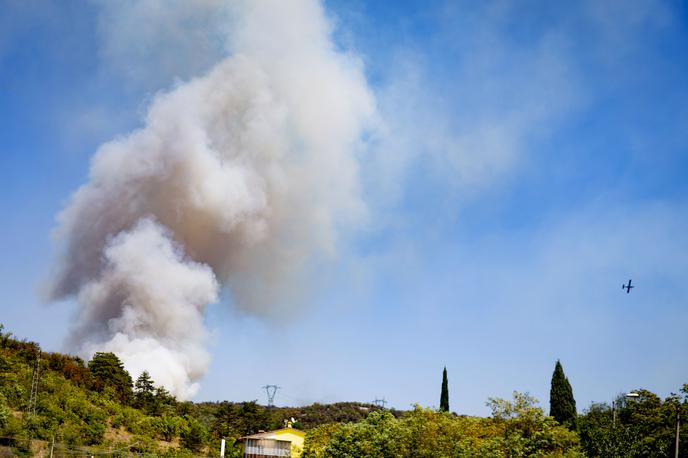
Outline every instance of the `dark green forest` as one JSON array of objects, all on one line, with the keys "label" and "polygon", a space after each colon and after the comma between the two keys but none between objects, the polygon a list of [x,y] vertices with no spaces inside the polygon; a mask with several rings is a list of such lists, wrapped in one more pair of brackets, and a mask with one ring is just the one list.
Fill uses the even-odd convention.
[{"label": "dark green forest", "polygon": [[[552,381],[552,399],[567,408],[550,405],[550,417],[529,394],[514,392],[512,399],[488,399],[487,404],[493,413],[488,418],[474,417],[416,406],[408,411],[389,410],[369,404],[353,402],[299,407],[266,407],[254,401],[201,403],[179,402],[145,372],[134,381],[113,353],[96,353],[89,362],[66,354],[42,352],[37,343],[16,338],[0,324],[0,456],[115,456],[218,456],[220,439],[227,439],[226,457],[241,457],[239,437],[260,431],[283,427],[286,419],[295,418],[295,427],[307,432],[303,458],[326,457],[629,457],[673,457],[677,415],[688,418],[688,384],[664,400],[646,389],[635,390],[632,398],[621,395],[611,404],[592,404],[579,416],[569,406],[575,406],[572,389],[560,366],[556,368]],[[688,458],[688,440],[681,434],[680,456]],[[448,402],[449,390],[445,387],[442,392]]]}]

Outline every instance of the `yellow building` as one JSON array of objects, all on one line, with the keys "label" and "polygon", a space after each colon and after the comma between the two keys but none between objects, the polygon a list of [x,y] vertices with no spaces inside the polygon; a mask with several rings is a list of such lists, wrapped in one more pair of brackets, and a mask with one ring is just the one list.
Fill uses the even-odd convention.
[{"label": "yellow building", "polygon": [[244,458],[261,458],[284,457],[296,458],[300,456],[303,449],[305,438],[305,432],[289,427],[272,431],[264,432],[242,437],[240,440],[244,443]]}]

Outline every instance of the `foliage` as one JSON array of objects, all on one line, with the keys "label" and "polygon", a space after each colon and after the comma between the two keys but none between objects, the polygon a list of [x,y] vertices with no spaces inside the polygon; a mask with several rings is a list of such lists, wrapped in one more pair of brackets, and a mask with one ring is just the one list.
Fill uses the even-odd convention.
[{"label": "foliage", "polygon": [[[0,323],[0,434],[15,446],[13,453],[33,456],[37,451],[30,446],[31,441],[45,444],[55,439],[57,454],[70,454],[77,450],[82,454],[91,454],[117,447],[150,456],[192,456],[192,450],[173,448],[181,441],[197,450],[203,449],[208,443],[208,433],[198,421],[186,417],[195,410],[190,403],[179,404],[167,391],[160,387],[152,387],[152,402],[143,410],[122,403],[122,400],[134,400],[120,389],[123,385],[131,390],[131,378],[117,357],[111,354],[97,354],[87,366],[80,358],[56,353],[41,353],[38,386],[38,394],[34,412],[27,412],[34,368],[40,349],[36,344],[15,339]],[[185,442],[180,437],[184,434],[195,434],[193,440],[188,436]]]},{"label": "foliage", "polygon": [[155,390],[154,382],[147,371],[143,371],[141,375],[137,379],[134,386],[134,406],[145,411],[150,411],[153,405]]},{"label": "foliage", "polygon": [[445,412],[449,412],[449,402],[448,383],[447,372],[446,367],[444,367],[443,374],[442,385],[441,387],[440,406],[439,410]]},{"label": "foliage", "polygon": [[512,401],[492,398],[487,403],[492,408],[493,418],[498,426],[503,429],[503,440],[498,448],[502,454],[496,456],[579,456],[578,439],[576,434],[561,426],[553,419],[544,415],[544,411],[536,405],[537,401],[531,395],[514,392]]},{"label": "foliage", "polygon": [[554,418],[559,424],[575,429],[577,414],[576,405],[571,386],[568,379],[565,375],[561,363],[557,360],[551,381],[550,398],[550,416]]},{"label": "foliage", "polygon": [[9,408],[7,404],[7,401],[4,395],[0,394],[0,429],[4,429],[8,424],[11,413]]},{"label": "foliage", "polygon": [[480,436],[485,433],[494,435],[496,431],[491,424],[486,423],[484,419],[462,416],[457,416],[445,413],[439,413],[416,406],[414,410],[403,416],[401,421],[405,428],[408,445],[404,448],[408,450],[409,456],[424,458],[447,455],[454,456],[461,450],[466,453],[481,441]]},{"label": "foliage", "polygon": [[[236,440],[245,434],[282,427],[285,419],[296,418],[295,426],[308,431],[303,458],[392,456],[421,458],[438,457],[581,457],[581,448],[589,457],[640,457],[673,456],[674,436],[677,413],[688,419],[688,385],[683,386],[679,395],[672,395],[663,400],[647,390],[637,390],[639,396],[634,399],[619,397],[616,402],[616,423],[610,405],[594,404],[579,418],[579,436],[545,415],[532,397],[516,392],[511,400],[491,399],[492,417],[484,418],[463,416],[416,407],[408,412],[383,410],[370,404],[358,403],[317,404],[301,407],[264,407],[255,401],[238,403],[203,403],[179,402],[161,387],[156,387],[147,373],[139,377],[134,391],[129,376],[115,357],[98,355],[87,365],[77,357],[55,353],[43,353],[40,362],[40,374],[35,412],[28,412],[28,402],[35,365],[40,349],[35,343],[16,339],[0,325],[0,434],[14,447],[11,452],[23,456],[36,456],[36,443],[46,444],[55,439],[58,455],[80,454],[100,455],[116,448],[144,456],[189,457],[219,449],[220,438],[227,438],[226,457],[238,458],[242,451]],[[114,379],[128,383],[131,395],[124,403]],[[688,433],[681,436],[681,457],[688,458]]]},{"label": "foliage", "polygon": [[[679,412],[684,419],[688,414],[688,391],[685,384],[682,389],[683,397],[672,395],[663,401],[656,395],[648,390],[640,389],[635,391],[640,396],[630,399],[623,395],[618,396],[613,403],[616,411],[616,421],[613,407],[606,404],[593,404],[580,418],[579,424],[581,443],[587,455],[591,457],[641,457],[674,456],[674,448],[676,417]],[[688,439],[683,432],[679,449],[681,457],[688,457]]]},{"label": "foliage", "polygon": [[199,451],[205,444],[208,440],[210,436],[206,428],[196,419],[190,416],[185,416],[186,424],[182,429],[180,437],[181,443],[184,447],[193,451]]},{"label": "foliage", "polygon": [[170,441],[181,434],[182,428],[186,426],[186,421],[180,417],[176,416],[169,416],[165,415],[160,417],[156,417],[153,422],[153,424],[157,433],[160,438],[166,441]]},{"label": "foliage", "polygon": [[[354,402],[345,402],[330,404],[315,404],[299,407],[269,407],[263,406],[254,401],[235,403],[224,401],[223,402],[181,403],[177,406],[177,411],[181,414],[192,414],[200,420],[212,433],[214,437],[241,436],[263,430],[273,429],[283,427],[285,421],[293,417],[296,421],[292,426],[298,429],[307,430],[326,424],[337,422],[358,422],[364,420],[370,412],[382,410],[381,408],[371,404]],[[388,410],[395,416],[400,416],[402,412],[395,410]]]},{"label": "foliage", "polygon": [[259,405],[254,401],[239,403],[232,403],[226,402],[220,403],[214,414],[214,418],[210,425],[210,427],[217,437],[238,437],[258,432],[260,430],[268,430],[277,428],[282,426],[282,422],[272,416],[270,410]]},{"label": "foliage", "polygon": [[172,396],[164,387],[156,387],[153,399],[152,409],[148,413],[151,415],[155,415],[159,416],[174,413],[178,403],[174,396]]},{"label": "foliage", "polygon": [[308,431],[302,455],[302,458],[320,458],[325,456],[325,451],[331,438],[343,427],[343,423],[327,423]]},{"label": "foliage", "polygon": [[170,415],[174,414],[177,403],[176,399],[166,390],[162,387],[156,387],[149,373],[145,370],[137,379],[134,386],[134,399],[133,406],[143,410],[147,415],[157,416]]},{"label": "foliage", "polygon": [[577,457],[583,455],[579,452],[577,435],[558,425],[553,419],[546,417],[533,398],[516,392],[513,400],[491,399],[489,403],[493,410],[493,418],[480,418],[459,416],[418,407],[397,419],[388,412],[372,412],[365,421],[358,423],[324,425],[308,432],[302,458],[357,457],[402,457],[427,458],[439,456],[484,457]]},{"label": "foliage", "polygon": [[122,362],[114,353],[108,352],[97,352],[88,364],[93,383],[93,388],[102,392],[109,388],[113,390],[117,399],[122,403],[127,404],[131,401],[133,396],[132,381],[131,377],[124,367]]},{"label": "foliage", "polygon": [[401,440],[403,432],[400,422],[387,412],[372,412],[365,421],[357,424],[346,424],[332,437],[325,450],[325,456],[331,457],[364,458],[375,458],[379,457],[392,458],[404,456],[408,456],[408,451],[405,447],[406,441]]},{"label": "foliage", "polygon": [[[243,446],[240,441],[236,438],[229,437],[225,439],[225,451],[224,458],[244,458]],[[214,439],[209,442],[209,448],[212,452],[220,450],[221,444],[221,439]]]},{"label": "foliage", "polygon": [[92,383],[89,369],[85,366],[84,362],[81,358],[57,353],[42,353],[42,359],[47,362],[48,369],[62,373],[64,377],[79,386],[84,387],[88,386]]}]

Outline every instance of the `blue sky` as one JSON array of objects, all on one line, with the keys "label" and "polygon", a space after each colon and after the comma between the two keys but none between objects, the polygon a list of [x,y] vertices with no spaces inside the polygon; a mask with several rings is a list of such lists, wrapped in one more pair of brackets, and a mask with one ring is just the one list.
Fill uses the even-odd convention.
[{"label": "blue sky", "polygon": [[[442,366],[449,371],[451,409],[461,413],[485,414],[487,397],[509,397],[512,390],[528,391],[546,404],[553,363],[560,357],[582,411],[592,401],[608,401],[619,392],[641,387],[666,395],[688,382],[688,332],[688,57],[688,11],[682,2],[641,1],[525,2],[325,2],[337,46],[361,58],[385,128],[371,135],[369,151],[360,159],[361,179],[370,217],[366,226],[346,236],[335,257],[310,282],[309,293],[290,321],[265,320],[239,312],[224,300],[209,307],[206,322],[212,333],[213,362],[196,400],[263,400],[262,384],[283,386],[275,401],[285,404],[386,398],[392,406],[438,405]],[[2,322],[18,336],[38,341],[46,350],[61,350],[76,309],[72,302],[44,305],[39,295],[56,253],[50,239],[56,216],[74,190],[87,180],[89,159],[100,144],[137,128],[154,93],[206,72],[226,54],[219,34],[228,26],[192,3],[172,2],[165,14],[132,8],[132,3],[3,1],[0,22],[0,169],[3,177],[1,238]],[[621,292],[621,284],[631,278],[637,286],[629,295]]]}]

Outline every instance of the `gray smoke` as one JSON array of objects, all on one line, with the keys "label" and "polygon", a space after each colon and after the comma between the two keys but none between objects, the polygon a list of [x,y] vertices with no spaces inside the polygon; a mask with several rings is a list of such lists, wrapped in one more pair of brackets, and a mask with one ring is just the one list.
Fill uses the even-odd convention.
[{"label": "gray smoke", "polygon": [[115,351],[135,377],[144,369],[174,394],[185,399],[192,396],[209,363],[203,319],[205,306],[217,300],[220,289],[227,286],[234,303],[247,312],[265,315],[277,313],[298,294],[303,275],[312,259],[334,252],[340,227],[357,224],[366,216],[359,189],[356,153],[361,149],[361,136],[374,115],[374,102],[357,57],[337,50],[331,40],[331,29],[320,4],[313,0],[283,1],[274,0],[231,4],[238,23],[228,39],[231,56],[215,66],[210,72],[153,98],[141,129],[102,145],[92,158],[89,181],[76,191],[58,219],[56,234],[61,253],[49,293],[52,300],[75,296],[81,308],[70,339],[85,356],[97,351]]}]

